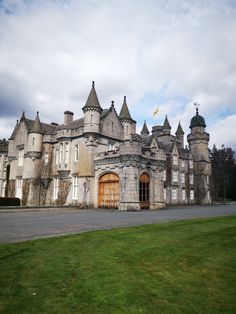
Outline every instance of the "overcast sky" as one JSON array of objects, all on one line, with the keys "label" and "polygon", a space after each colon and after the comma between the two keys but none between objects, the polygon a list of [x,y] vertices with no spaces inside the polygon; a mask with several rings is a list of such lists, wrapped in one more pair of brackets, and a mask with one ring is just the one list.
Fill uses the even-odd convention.
[{"label": "overcast sky", "polygon": [[[210,147],[215,143],[218,147],[223,144],[236,148],[236,0],[175,0],[67,0],[0,0],[0,138],[9,138],[16,122],[24,109],[28,118],[35,119],[36,111],[40,112],[41,121],[62,123],[64,110],[73,110],[75,119],[83,116],[81,109],[84,105],[91,87],[91,81],[95,80],[96,91],[102,107],[107,108],[114,99],[118,114],[125,94],[132,117],[137,121],[139,131],[145,118],[150,129],[154,124],[162,124],[167,113],[174,134],[179,120],[186,134],[189,133],[190,118],[195,114],[194,102],[200,103],[199,113],[204,116],[211,138]],[[159,106],[159,113],[154,120],[152,113]]]}]

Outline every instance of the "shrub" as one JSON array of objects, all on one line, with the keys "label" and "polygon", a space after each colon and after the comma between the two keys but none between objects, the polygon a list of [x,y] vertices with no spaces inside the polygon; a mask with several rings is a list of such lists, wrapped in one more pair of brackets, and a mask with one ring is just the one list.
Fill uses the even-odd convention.
[{"label": "shrub", "polygon": [[0,206],[19,206],[21,205],[20,200],[19,198],[14,198],[4,197],[0,197]]}]

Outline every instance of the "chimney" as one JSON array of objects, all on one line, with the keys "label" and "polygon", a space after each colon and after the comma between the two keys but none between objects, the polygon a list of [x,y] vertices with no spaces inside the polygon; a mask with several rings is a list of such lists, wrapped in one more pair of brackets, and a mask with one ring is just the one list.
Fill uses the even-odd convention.
[{"label": "chimney", "polygon": [[64,125],[66,126],[72,122],[73,122],[73,117],[74,113],[70,111],[65,111],[64,114]]}]

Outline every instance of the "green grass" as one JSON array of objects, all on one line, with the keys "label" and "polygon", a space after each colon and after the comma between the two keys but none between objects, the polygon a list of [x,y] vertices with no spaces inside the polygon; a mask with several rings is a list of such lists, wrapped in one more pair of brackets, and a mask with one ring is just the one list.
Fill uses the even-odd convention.
[{"label": "green grass", "polygon": [[91,232],[68,236],[31,241],[15,244],[0,245],[0,313],[7,313],[132,313],[236,313],[236,217],[218,218],[186,221],[119,229],[106,231]]}]

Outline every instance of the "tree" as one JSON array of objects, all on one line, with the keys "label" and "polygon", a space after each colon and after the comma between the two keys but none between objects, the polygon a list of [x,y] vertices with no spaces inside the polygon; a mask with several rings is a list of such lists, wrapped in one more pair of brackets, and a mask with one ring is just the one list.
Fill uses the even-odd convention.
[{"label": "tree", "polygon": [[231,199],[236,200],[236,164],[234,158],[234,151],[230,148],[226,148],[222,145],[221,149],[217,149],[215,145],[214,146],[210,153],[212,169],[212,196],[213,200],[221,200],[225,201],[227,199]]}]

